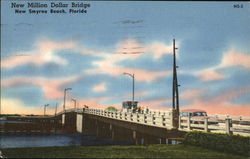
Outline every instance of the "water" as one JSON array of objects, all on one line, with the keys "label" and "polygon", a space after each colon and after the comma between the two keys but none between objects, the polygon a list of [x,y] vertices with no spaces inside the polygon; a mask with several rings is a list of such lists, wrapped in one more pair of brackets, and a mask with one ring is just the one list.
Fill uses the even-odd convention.
[{"label": "water", "polygon": [[134,143],[130,142],[117,142],[113,141],[110,139],[98,139],[94,136],[90,136],[78,134],[56,134],[42,135],[38,134],[40,135],[0,135],[0,148],[7,148],[28,147],[36,147],[57,146],[77,146],[106,145],[131,145]]}]

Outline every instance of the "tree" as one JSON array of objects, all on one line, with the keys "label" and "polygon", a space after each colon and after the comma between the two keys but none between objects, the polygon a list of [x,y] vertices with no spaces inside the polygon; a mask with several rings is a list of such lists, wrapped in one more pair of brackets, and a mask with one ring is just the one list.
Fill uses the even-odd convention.
[{"label": "tree", "polygon": [[117,111],[119,110],[113,106],[110,106],[108,107],[104,110]]}]

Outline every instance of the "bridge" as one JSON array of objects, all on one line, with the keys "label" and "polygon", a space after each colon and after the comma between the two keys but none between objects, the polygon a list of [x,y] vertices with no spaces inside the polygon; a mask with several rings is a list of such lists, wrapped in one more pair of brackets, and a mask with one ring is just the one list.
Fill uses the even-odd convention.
[{"label": "bridge", "polygon": [[[27,117],[9,117],[8,120],[23,122],[23,124],[12,123],[8,123],[2,128],[2,132],[8,132],[6,133],[27,131],[30,133],[39,131],[42,132],[52,133],[61,132],[72,133],[76,132],[88,135],[94,135],[98,138],[109,138],[115,141],[130,141],[136,144],[167,144],[175,142],[177,143],[182,141],[186,132],[194,130],[218,133],[237,134],[246,136],[250,136],[250,118],[244,117],[217,116],[200,118],[187,117],[179,116],[173,108],[168,111],[150,110],[146,113],[141,113],[129,111],[111,111],[102,109],[84,108],[79,108],[77,109],[68,109],[53,116]],[[216,120],[217,124],[208,124]]]}]

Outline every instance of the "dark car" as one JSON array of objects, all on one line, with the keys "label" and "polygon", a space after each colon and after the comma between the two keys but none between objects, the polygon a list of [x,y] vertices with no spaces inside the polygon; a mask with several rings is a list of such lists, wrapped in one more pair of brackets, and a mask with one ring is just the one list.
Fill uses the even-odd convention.
[{"label": "dark car", "polygon": [[207,112],[203,110],[199,109],[184,109],[186,110],[182,110],[180,113],[180,116],[186,117],[190,117],[191,119],[191,123],[196,124],[204,124],[204,121],[194,121],[192,120],[199,119],[197,120],[201,119],[202,120],[206,118],[204,117],[208,118],[208,125],[213,125],[218,124],[218,122],[216,118],[210,117],[207,116]]}]

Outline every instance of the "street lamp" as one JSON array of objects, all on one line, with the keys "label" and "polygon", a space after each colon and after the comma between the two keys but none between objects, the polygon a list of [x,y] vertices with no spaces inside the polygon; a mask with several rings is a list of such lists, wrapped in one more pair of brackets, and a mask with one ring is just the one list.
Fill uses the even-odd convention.
[{"label": "street lamp", "polygon": [[76,110],[76,99],[71,99],[74,103],[74,107]]},{"label": "street lamp", "polygon": [[56,103],[55,110],[55,115],[56,117],[57,111],[58,103]]},{"label": "street lamp", "polygon": [[46,107],[50,106],[48,105],[50,104],[45,104],[44,107],[44,117],[46,113]]},{"label": "street lamp", "polygon": [[65,88],[64,91],[64,100],[63,111],[65,111],[65,105],[66,95],[66,91],[71,90],[73,89],[71,88]]},{"label": "street lamp", "polygon": [[133,85],[132,88],[132,102],[133,104],[132,105],[134,106],[134,78],[135,78],[134,74],[132,74],[124,72],[123,74],[126,75],[130,76],[130,78],[131,76],[133,80],[132,85]]}]

